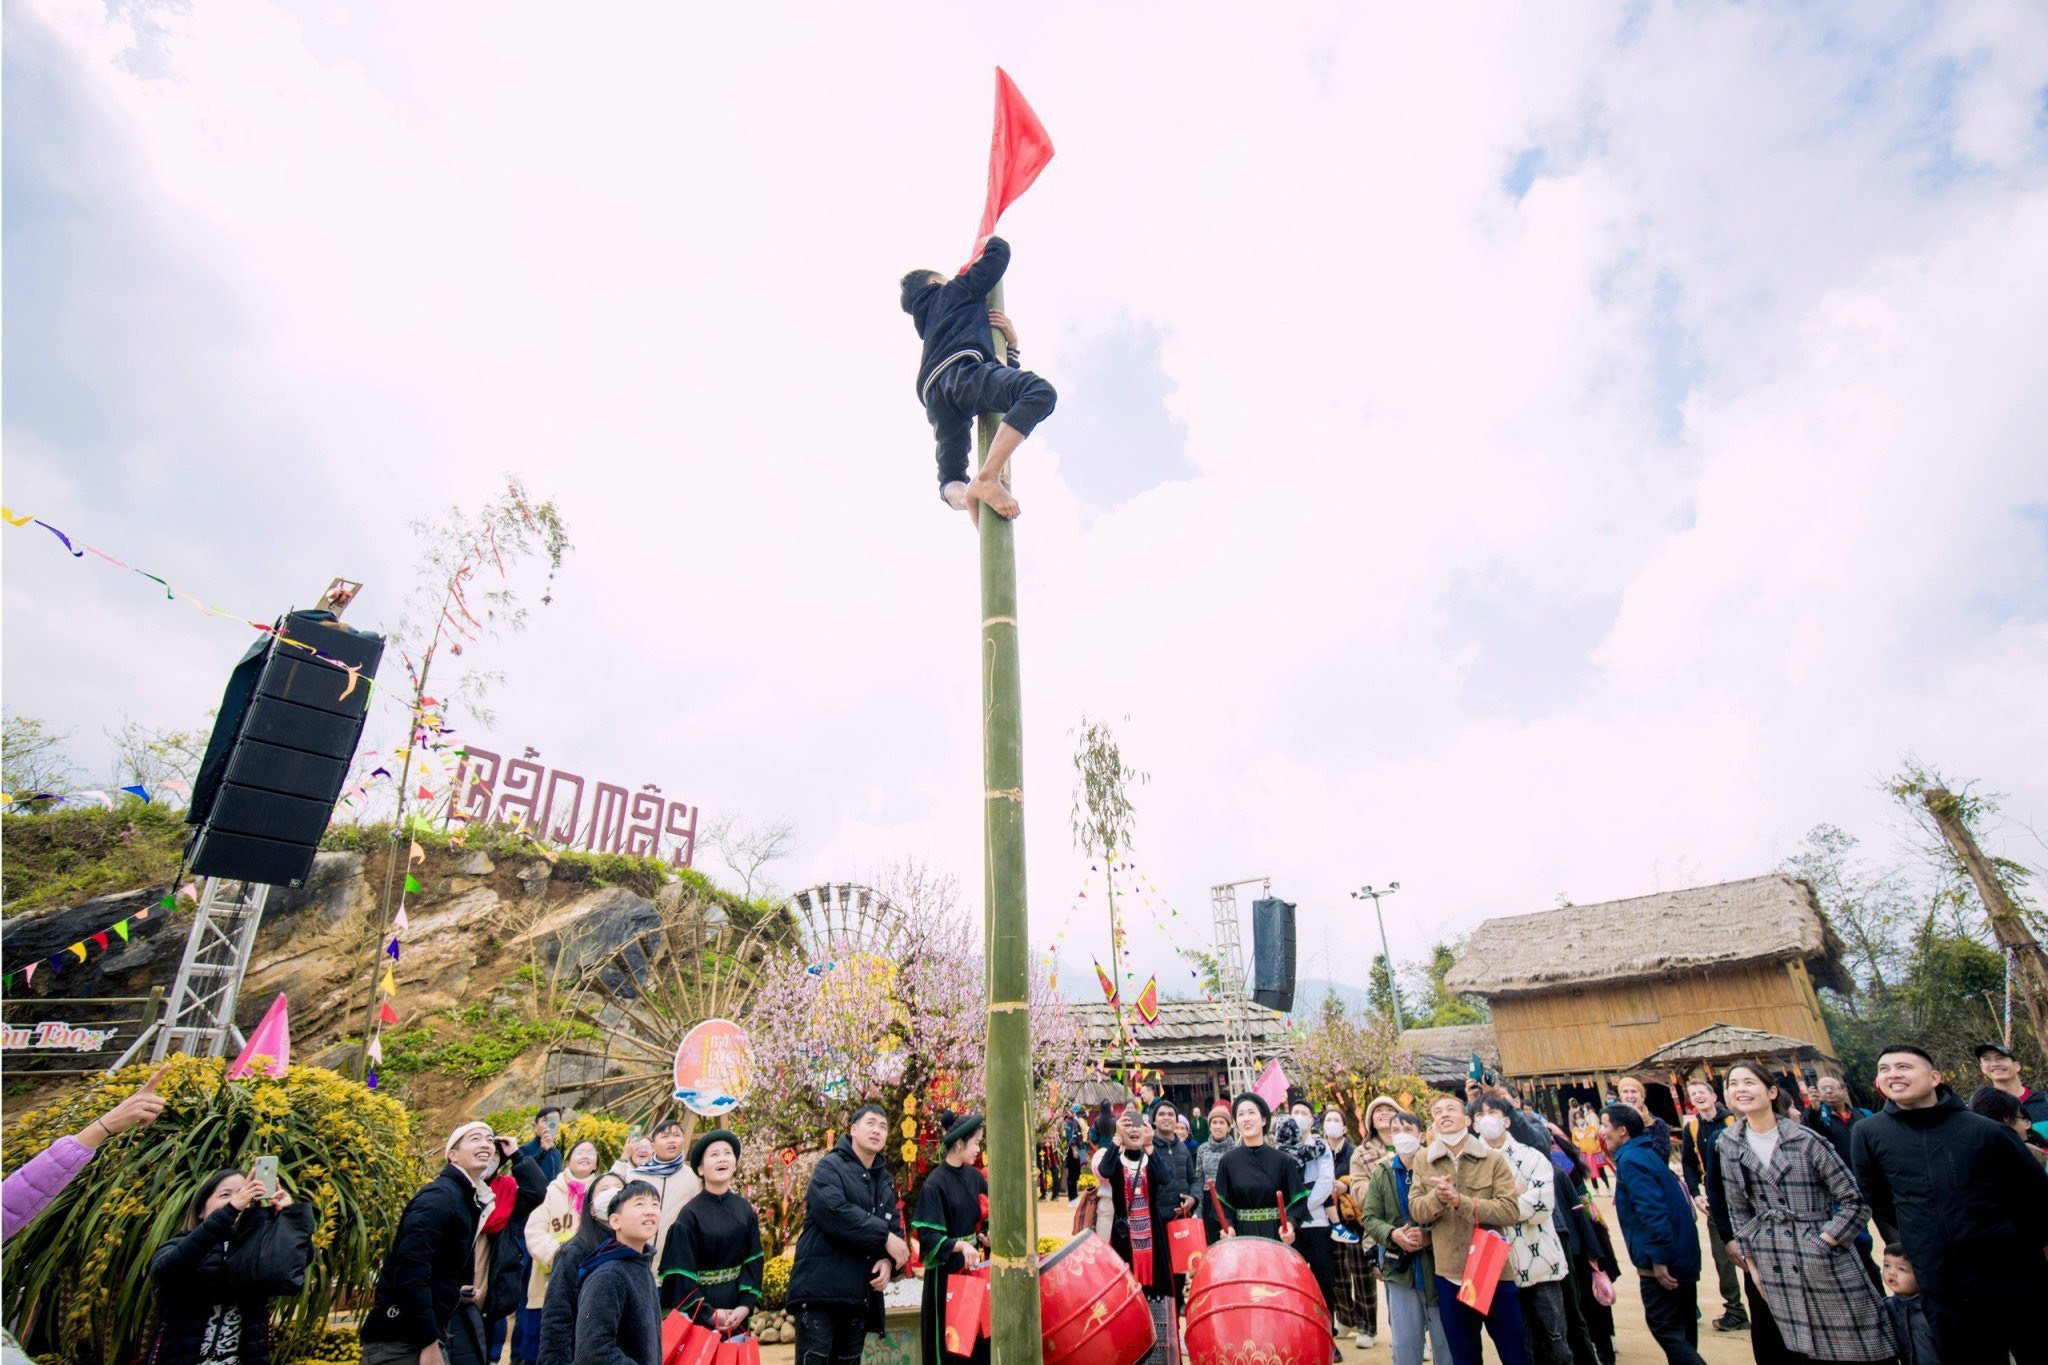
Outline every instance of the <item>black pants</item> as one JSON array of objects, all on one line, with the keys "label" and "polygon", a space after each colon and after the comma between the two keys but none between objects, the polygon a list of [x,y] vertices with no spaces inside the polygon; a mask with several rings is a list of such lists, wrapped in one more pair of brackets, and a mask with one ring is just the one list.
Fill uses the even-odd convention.
[{"label": "black pants", "polygon": [[[1322,1294],[1326,1307],[1336,1304],[1334,1262],[1330,1229],[1326,1226],[1315,1227],[1296,1223],[1294,1248],[1307,1263]],[[1333,1335],[1335,1330],[1333,1317],[1332,1322]]]},{"label": "black pants", "polygon": [[1681,1280],[1674,1291],[1663,1288],[1651,1274],[1638,1276],[1648,1330],[1663,1350],[1669,1365],[1706,1365],[1696,1349],[1698,1336],[1697,1282]]},{"label": "black pants", "polygon": [[2000,1365],[2010,1359],[2021,1365],[2037,1365],[2048,1360],[2048,1344],[2044,1344],[2036,1315],[2016,1302],[2008,1302],[1993,1308],[1960,1314],[1933,1313],[1933,1326],[1942,1361],[1950,1365],[1960,1362],[1989,1362]]},{"label": "black pants", "polygon": [[1078,1154],[1070,1152],[1066,1160],[1066,1197],[1070,1200],[1077,1198],[1079,1191],[1078,1181],[1082,1168],[1082,1163]]},{"label": "black pants", "polygon": [[871,1313],[866,1306],[838,1305],[810,1305],[792,1311],[795,1333],[794,1353],[796,1365],[860,1365]]},{"label": "black pants", "polygon": [[939,485],[967,480],[972,425],[980,414],[1000,414],[1004,423],[1027,437],[1053,409],[1058,395],[1049,383],[1032,372],[969,358],[954,362],[931,380],[924,403],[936,438]]}]

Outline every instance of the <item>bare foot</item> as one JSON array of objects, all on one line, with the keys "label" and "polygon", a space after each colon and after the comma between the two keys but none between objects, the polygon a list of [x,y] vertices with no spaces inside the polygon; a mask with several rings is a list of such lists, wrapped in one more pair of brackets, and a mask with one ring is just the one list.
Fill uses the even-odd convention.
[{"label": "bare foot", "polygon": [[978,475],[967,484],[968,510],[973,523],[978,527],[980,505],[984,503],[998,515],[1011,520],[1020,514],[1021,509],[1018,503],[999,482]]}]

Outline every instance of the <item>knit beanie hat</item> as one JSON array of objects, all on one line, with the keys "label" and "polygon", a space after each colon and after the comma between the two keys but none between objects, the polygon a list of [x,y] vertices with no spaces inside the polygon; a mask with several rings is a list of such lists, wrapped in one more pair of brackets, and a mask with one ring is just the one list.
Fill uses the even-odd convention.
[{"label": "knit beanie hat", "polygon": [[471,1121],[459,1125],[450,1133],[444,1145],[444,1157],[451,1157],[457,1146],[466,1136],[475,1131],[482,1131],[489,1135],[493,1131],[491,1125],[482,1121]]}]

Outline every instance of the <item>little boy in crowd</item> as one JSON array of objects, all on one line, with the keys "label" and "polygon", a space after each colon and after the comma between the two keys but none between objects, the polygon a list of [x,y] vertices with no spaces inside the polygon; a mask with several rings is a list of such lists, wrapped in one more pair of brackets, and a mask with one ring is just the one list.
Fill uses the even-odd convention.
[{"label": "little boy in crowd", "polygon": [[1883,1256],[1882,1277],[1887,1292],[1886,1307],[1891,1317],[1895,1336],[1900,1345],[1899,1365],[1940,1365],[1940,1358],[1936,1350],[1932,1326],[1919,1292],[1918,1282],[1912,1263],[1901,1248],[1887,1245]]},{"label": "little boy in crowd", "polygon": [[575,1365],[661,1365],[661,1314],[653,1270],[653,1245],[661,1230],[662,1198],[653,1185],[636,1179],[619,1191],[607,1219],[613,1234],[576,1268],[582,1282],[578,1300],[575,1333]]}]

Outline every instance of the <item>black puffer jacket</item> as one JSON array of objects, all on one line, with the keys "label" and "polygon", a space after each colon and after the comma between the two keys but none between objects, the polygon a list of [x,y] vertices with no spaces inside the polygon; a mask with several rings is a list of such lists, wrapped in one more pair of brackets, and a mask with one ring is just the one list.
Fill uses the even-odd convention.
[{"label": "black puffer jacket", "polygon": [[396,1342],[423,1348],[440,1340],[457,1308],[462,1287],[470,1283],[474,1270],[474,1244],[481,1206],[478,1188],[451,1162],[408,1203],[378,1273],[372,1304],[360,1327],[359,1336],[363,1342]]},{"label": "black puffer jacket", "polygon": [[183,1365],[201,1360],[211,1332],[215,1340],[211,1360],[229,1352],[243,1365],[266,1365],[270,1358],[269,1331],[270,1293],[253,1282],[241,1256],[257,1235],[269,1228],[279,1232],[301,1276],[310,1257],[315,1211],[306,1203],[295,1203],[278,1213],[262,1207],[243,1212],[223,1205],[191,1231],[172,1236],[151,1257],[149,1272],[156,1296],[158,1323],[148,1357],[149,1365]]},{"label": "black puffer jacket", "polygon": [[892,1178],[879,1154],[871,1167],[863,1164],[854,1152],[849,1136],[842,1136],[813,1171],[806,1196],[804,1220],[797,1244],[786,1300],[790,1308],[828,1305],[869,1307],[871,1331],[883,1331],[883,1295],[868,1284],[876,1261],[888,1257],[887,1238],[904,1232]]},{"label": "black puffer jacket", "polygon": [[1924,1295],[1938,1310],[1945,1304],[1999,1305],[2040,1304],[2048,1290],[2048,1267],[2042,1255],[2048,1244],[2048,1175],[2011,1129],[1967,1110],[1959,1098],[1946,1092],[1929,1108],[1901,1109],[1894,1103],[1852,1128],[1853,1171],[1880,1225],[1895,1225]]}]

